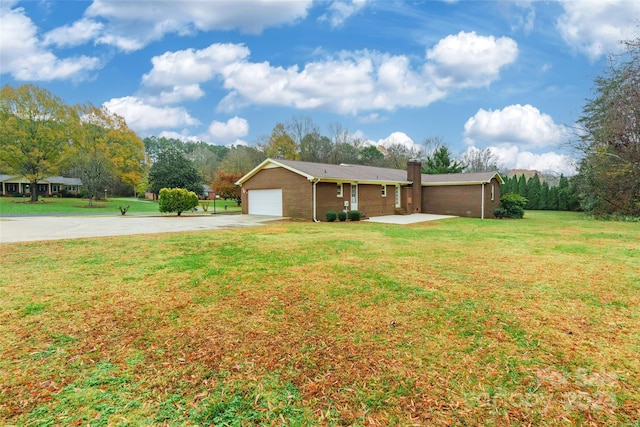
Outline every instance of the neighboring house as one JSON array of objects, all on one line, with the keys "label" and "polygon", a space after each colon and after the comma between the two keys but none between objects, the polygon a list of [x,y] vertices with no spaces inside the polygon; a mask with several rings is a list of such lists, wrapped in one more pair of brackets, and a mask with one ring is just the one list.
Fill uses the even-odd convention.
[{"label": "neighboring house", "polygon": [[405,170],[355,165],[335,165],[276,159],[267,159],[235,183],[241,186],[242,208],[243,213],[323,220],[327,211],[357,210],[366,217],[396,214],[429,213],[481,218],[491,218],[493,210],[500,206],[500,184],[504,182],[497,172],[435,175],[422,174],[420,161],[409,161]]},{"label": "neighboring house", "polygon": [[[50,196],[58,194],[63,191],[73,194],[77,194],[82,186],[82,181],[78,178],[73,178],[57,176],[53,176],[42,179],[36,184],[38,194]],[[0,174],[0,195],[4,196],[9,195],[22,195],[31,193],[31,184],[29,180],[23,176]]]}]

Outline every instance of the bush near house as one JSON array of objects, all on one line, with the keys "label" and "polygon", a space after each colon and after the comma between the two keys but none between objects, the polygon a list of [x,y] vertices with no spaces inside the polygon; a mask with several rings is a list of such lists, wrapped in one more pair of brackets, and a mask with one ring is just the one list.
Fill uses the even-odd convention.
[{"label": "bush near house", "polygon": [[346,221],[347,217],[347,213],[343,211],[339,211],[341,212],[338,212],[338,218],[340,222],[342,222]]},{"label": "bush near house", "polygon": [[332,222],[336,221],[337,217],[337,213],[334,211],[327,211],[325,215],[327,222]]},{"label": "bush near house", "polygon": [[158,203],[160,212],[176,212],[178,217],[183,212],[197,207],[199,203],[199,200],[196,193],[183,188],[176,188],[170,189],[166,188],[162,188],[159,193]]},{"label": "bush near house", "polygon": [[496,217],[502,218],[500,217],[519,219],[523,218],[524,214],[524,207],[528,204],[528,199],[518,194],[512,193],[508,193],[501,197],[500,204],[500,208],[493,212]]},{"label": "bush near house", "polygon": [[360,221],[361,217],[361,213],[359,211],[355,210],[348,212],[348,217],[350,221]]}]

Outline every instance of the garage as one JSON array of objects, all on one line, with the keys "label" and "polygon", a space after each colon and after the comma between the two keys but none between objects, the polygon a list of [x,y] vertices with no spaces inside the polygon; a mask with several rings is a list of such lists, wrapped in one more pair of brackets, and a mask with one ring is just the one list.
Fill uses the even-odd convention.
[{"label": "garage", "polygon": [[282,193],[282,189],[264,189],[260,190],[248,190],[248,213],[255,215],[278,216],[283,216]]}]

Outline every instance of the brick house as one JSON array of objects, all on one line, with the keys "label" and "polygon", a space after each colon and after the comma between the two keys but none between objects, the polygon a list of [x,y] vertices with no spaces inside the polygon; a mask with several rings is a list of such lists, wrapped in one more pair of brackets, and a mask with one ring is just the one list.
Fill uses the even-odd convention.
[{"label": "brick house", "polygon": [[497,172],[435,175],[422,174],[420,161],[409,161],[405,170],[356,165],[335,165],[276,159],[267,159],[236,182],[242,189],[242,213],[249,214],[281,216],[314,220],[323,220],[327,211],[358,210],[365,217],[414,213],[429,213],[481,218],[491,218],[500,201],[500,185],[504,182]]},{"label": "brick house", "polygon": [[[37,191],[39,195],[50,196],[57,195],[64,191],[73,194],[77,194],[80,190],[82,186],[82,182],[79,178],[75,178],[58,176],[52,176],[38,180],[37,187]],[[0,195],[4,196],[11,195],[19,195],[30,194],[32,190],[30,180],[24,176],[0,174]]]}]

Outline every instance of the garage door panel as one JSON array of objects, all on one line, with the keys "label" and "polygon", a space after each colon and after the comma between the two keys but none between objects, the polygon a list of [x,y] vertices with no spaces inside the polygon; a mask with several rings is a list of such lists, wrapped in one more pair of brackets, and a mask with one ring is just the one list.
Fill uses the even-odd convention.
[{"label": "garage door panel", "polygon": [[265,189],[261,190],[249,190],[248,195],[248,213],[254,215],[283,216],[282,199],[282,189]]}]

